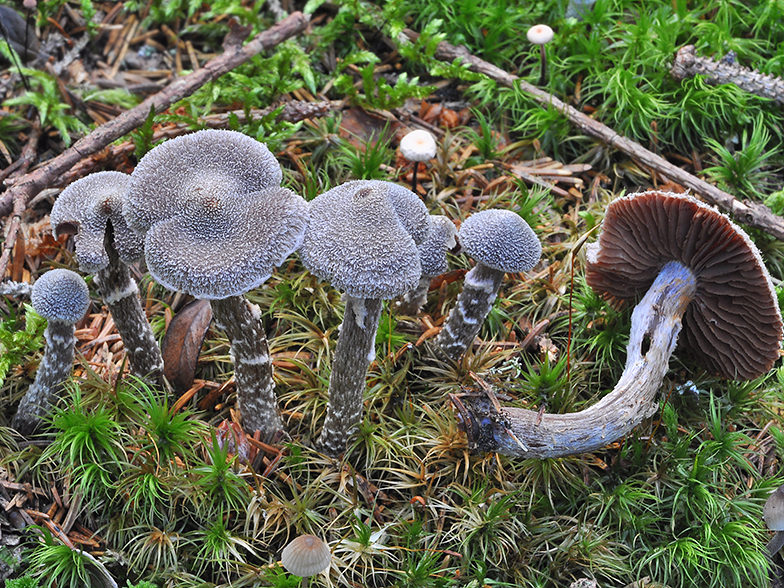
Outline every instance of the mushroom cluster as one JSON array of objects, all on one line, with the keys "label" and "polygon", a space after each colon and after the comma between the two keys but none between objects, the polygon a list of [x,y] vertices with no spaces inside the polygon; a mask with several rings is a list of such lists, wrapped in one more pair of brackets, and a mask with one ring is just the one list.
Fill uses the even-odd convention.
[{"label": "mushroom cluster", "polygon": [[467,428],[481,441],[482,449],[525,458],[555,457],[592,451],[621,438],[658,408],[654,400],[668,368],[669,360],[683,328],[685,344],[708,371],[727,378],[751,379],[768,372],[779,356],[782,337],[782,319],[773,285],[757,248],[746,234],[725,216],[690,196],[657,191],[649,191],[620,198],[609,204],[598,242],[588,248],[587,282],[612,303],[643,297],[634,309],[625,369],[615,389],[590,408],[573,414],[548,414],[519,408],[499,407],[484,400],[467,400],[471,422]]},{"label": "mushroom cluster", "polygon": [[292,191],[281,187],[282,171],[276,159],[265,145],[239,132],[219,130],[204,130],[167,141],[146,154],[133,172],[124,207],[124,214],[131,228],[144,235],[147,264],[151,275],[167,288],[210,300],[215,320],[228,334],[235,366],[238,405],[244,427],[251,431],[259,430],[268,440],[285,429],[277,408],[271,360],[260,309],[246,300],[243,294],[267,281],[271,274],[301,243],[308,220],[307,202]]}]

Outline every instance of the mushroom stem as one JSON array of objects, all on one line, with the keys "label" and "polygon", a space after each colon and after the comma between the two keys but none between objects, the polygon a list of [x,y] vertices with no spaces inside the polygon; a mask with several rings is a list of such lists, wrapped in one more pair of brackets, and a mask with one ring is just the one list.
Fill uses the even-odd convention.
[{"label": "mushroom stem", "polygon": [[261,431],[263,439],[274,440],[279,432],[285,431],[285,426],[278,411],[277,400],[274,390],[273,368],[266,335],[259,308],[246,300],[244,296],[232,296],[227,298],[210,300],[214,319],[219,327],[225,331],[229,339],[235,368],[234,376],[236,381],[237,405],[240,411],[243,426],[248,432]]},{"label": "mushroom stem", "polygon": [[136,376],[154,383],[159,383],[163,364],[162,356],[145,313],[138,296],[138,288],[127,266],[122,262],[114,245],[114,234],[111,221],[108,221],[104,239],[104,247],[109,259],[109,265],[95,273],[95,279],[100,293],[111,314],[124,345],[132,373]]},{"label": "mushroom stem", "polygon": [[398,314],[410,316],[414,316],[420,313],[427,301],[427,297],[433,277],[427,275],[423,275],[420,280],[417,286],[403,295],[399,300],[395,302],[395,309]]},{"label": "mushroom stem", "polygon": [[417,175],[419,162],[418,161],[414,161],[412,179],[412,192],[417,193]]},{"label": "mushroom stem", "polygon": [[[463,397],[472,423],[465,423],[470,442],[482,451],[493,451],[510,456],[528,458],[551,458],[594,451],[626,435],[644,419],[652,415],[658,409],[654,399],[668,368],[669,358],[676,345],[684,312],[696,293],[696,279],[693,272],[678,262],[670,262],[663,267],[650,289],[634,310],[626,366],[621,378],[613,390],[596,404],[580,412],[565,414],[542,414],[526,409],[503,407],[498,411],[488,399]],[[473,429],[475,419],[478,430]]]},{"label": "mushroom stem", "polygon": [[769,542],[766,547],[770,557],[774,557],[784,546],[784,531],[777,531],[773,536]]},{"label": "mushroom stem", "polygon": [[546,58],[545,44],[540,44],[541,60],[541,67],[539,83],[540,86],[544,86],[546,82],[547,65]]},{"label": "mushroom stem", "polygon": [[345,451],[346,445],[361,420],[363,409],[363,398],[367,370],[374,357],[375,339],[383,303],[380,299],[363,299],[345,295],[346,302],[344,316],[332,364],[329,387],[329,395],[326,420],[317,444],[327,455],[336,456]]},{"label": "mushroom stem", "polygon": [[477,261],[476,266],[466,274],[463,289],[435,341],[436,344],[448,358],[457,361],[472,343],[493,305],[502,282],[505,272],[490,267]]},{"label": "mushroom stem", "polygon": [[22,399],[12,422],[12,427],[22,434],[28,436],[38,431],[42,423],[42,418],[50,414],[62,388],[63,383],[70,375],[74,358],[75,334],[75,323],[53,319],[48,321],[44,334],[46,345],[45,350],[37,371],[35,380]]}]

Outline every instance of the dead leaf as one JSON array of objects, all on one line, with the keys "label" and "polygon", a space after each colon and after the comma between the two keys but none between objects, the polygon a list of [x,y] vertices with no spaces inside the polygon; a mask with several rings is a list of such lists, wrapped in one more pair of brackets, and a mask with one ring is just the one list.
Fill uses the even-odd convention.
[{"label": "dead leaf", "polygon": [[173,318],[168,327],[162,343],[162,354],[164,362],[164,375],[178,393],[182,393],[190,388],[194,380],[197,362],[199,357],[201,347],[212,318],[212,310],[208,300],[193,300],[184,306]]}]

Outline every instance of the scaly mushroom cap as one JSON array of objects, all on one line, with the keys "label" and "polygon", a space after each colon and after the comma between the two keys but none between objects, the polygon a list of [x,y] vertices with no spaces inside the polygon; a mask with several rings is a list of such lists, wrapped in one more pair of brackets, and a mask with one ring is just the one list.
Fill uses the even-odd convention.
[{"label": "scaly mushroom cap", "polygon": [[437,276],[448,271],[449,267],[446,254],[457,247],[457,230],[454,223],[444,215],[431,215],[429,218],[431,227],[427,238],[418,247],[423,276]]},{"label": "scaly mushroom cap", "polygon": [[332,558],[329,547],[321,538],[306,534],[296,538],[285,547],[281,555],[281,563],[288,572],[297,576],[306,577],[315,575],[329,568]]},{"label": "scaly mushroom cap", "polygon": [[205,299],[220,299],[244,293],[262,284],[287,257],[300,246],[307,225],[308,213],[307,202],[290,190],[279,186],[260,191],[242,194],[223,194],[220,198],[188,201],[180,212],[154,224],[146,234],[145,245],[148,268],[152,276],[165,287]]},{"label": "scaly mushroom cap", "polygon": [[239,132],[224,130],[203,130],[164,142],[147,153],[138,164],[132,175],[124,213],[132,229],[144,234],[157,222],[173,217],[194,200],[200,201],[207,207],[211,201],[245,195],[281,185],[282,171],[275,157],[264,144]]},{"label": "scaly mushroom cap", "polygon": [[650,191],[618,198],[608,206],[599,240],[588,249],[587,283],[613,304],[638,298],[647,291],[663,266],[670,261],[680,262],[696,275],[697,289],[694,299],[685,312],[683,335],[689,347],[708,370],[727,378],[751,379],[768,372],[778,357],[782,335],[782,320],[775,291],[759,252],[745,232],[720,213],[690,196],[656,191]]},{"label": "scaly mushroom cap", "polygon": [[33,285],[31,293],[31,302],[33,307],[38,314],[49,321],[57,321],[76,324],[86,313],[90,304],[89,290],[83,278],[74,272],[66,269],[53,269],[40,276]]},{"label": "scaly mushroom cap", "polygon": [[105,268],[110,262],[104,247],[104,236],[106,229],[107,220],[111,220],[114,237],[114,245],[121,259],[126,263],[131,263],[140,259],[143,255],[143,239],[129,228],[122,212],[124,198],[127,192],[130,179],[129,175],[114,171],[105,171],[91,174],[70,184],[59,196],[51,211],[50,220],[54,236],[57,237],[62,234],[74,234],[77,261],[81,270],[88,273],[94,273]]},{"label": "scaly mushroom cap", "polygon": [[432,134],[425,130],[417,129],[406,134],[400,141],[400,151],[404,158],[410,161],[415,162],[427,161],[435,157],[437,150],[436,142]]},{"label": "scaly mushroom cap", "polygon": [[768,528],[774,531],[784,531],[784,486],[779,486],[768,498],[763,509],[763,518]]},{"label": "scaly mushroom cap", "polygon": [[541,244],[532,229],[519,215],[509,210],[489,209],[471,215],[462,223],[458,236],[462,251],[477,261],[494,269],[505,272],[516,272],[527,271],[534,267],[541,257]]},{"label": "scaly mushroom cap", "polygon": [[413,192],[390,182],[360,180],[342,184],[316,197],[310,204],[310,223],[300,250],[300,256],[306,268],[320,278],[328,281],[335,287],[356,298],[389,299],[401,295],[416,286],[422,272],[416,246],[425,239],[430,229],[426,207]]}]

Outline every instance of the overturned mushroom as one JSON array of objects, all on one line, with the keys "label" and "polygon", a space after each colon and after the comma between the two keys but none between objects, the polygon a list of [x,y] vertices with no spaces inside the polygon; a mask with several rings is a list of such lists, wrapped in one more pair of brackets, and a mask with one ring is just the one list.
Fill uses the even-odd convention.
[{"label": "overturned mushroom", "polygon": [[507,210],[490,209],[473,214],[462,223],[458,236],[461,249],[476,261],[476,266],[466,274],[464,287],[436,339],[435,343],[449,359],[457,360],[471,345],[492,307],[506,272],[518,272],[530,270],[538,262],[541,255],[541,245],[533,231],[518,214]]},{"label": "overturned mushroom", "polygon": [[61,193],[54,205],[50,217],[54,237],[64,234],[74,234],[76,258],[81,270],[95,275],[100,294],[110,311],[125,348],[132,373],[142,378],[157,379],[163,366],[161,354],[138,296],[138,288],[126,264],[136,262],[143,257],[143,239],[129,228],[122,214],[123,200],[128,188],[130,176],[119,172],[108,171],[95,173],[74,182]]},{"label": "overturned mushroom", "polygon": [[775,556],[781,549],[784,545],[784,486],[779,486],[768,498],[763,509],[763,517],[767,527],[775,533],[767,545],[768,552],[771,557]]},{"label": "overturned mushroom", "polygon": [[426,240],[418,246],[419,256],[422,267],[422,273],[418,285],[412,290],[408,292],[396,302],[395,308],[398,313],[406,315],[415,315],[419,313],[426,301],[432,279],[448,271],[447,253],[457,248],[457,230],[453,222],[444,215],[431,215],[429,219],[431,228]]},{"label": "overturned mushroom", "polygon": [[307,534],[296,537],[284,548],[281,555],[281,562],[284,568],[291,574],[305,578],[321,573],[329,568],[332,558],[329,546],[317,536]]},{"label": "overturned mushroom", "polygon": [[782,319],[771,280],[758,251],[746,234],[726,217],[692,197],[657,191],[651,191],[619,198],[609,205],[598,242],[588,252],[587,282],[610,301],[630,300],[646,292],[634,310],[625,370],[613,391],[587,410],[570,414],[544,414],[519,408],[497,407],[482,398],[464,398],[471,422],[467,429],[478,433],[481,449],[526,458],[554,457],[594,451],[622,437],[656,411],[655,396],[660,387],[682,327],[687,345],[707,370],[727,378],[752,379],[769,371],[778,357],[782,335]]},{"label": "overturned mushroom", "polygon": [[271,274],[300,244],[307,224],[307,204],[304,199],[280,185],[282,174],[279,164],[265,145],[243,134],[231,131],[206,130],[167,141],[149,152],[139,163],[132,175],[124,212],[132,228],[145,235],[145,251],[149,271],[155,279],[168,288],[210,300],[215,320],[228,334],[235,366],[238,405],[244,427],[249,430],[260,430],[266,439],[285,429],[277,408],[271,360],[260,309],[246,300],[243,294],[265,282]]},{"label": "overturned mushroom", "polygon": [[34,381],[20,402],[17,412],[12,421],[12,426],[22,434],[28,436],[38,431],[42,423],[41,419],[49,414],[59,395],[63,384],[70,374],[73,362],[75,339],[75,324],[84,317],[89,307],[90,301],[88,288],[83,279],[76,273],[65,269],[54,269],[43,274],[33,285],[31,296],[31,303],[36,312],[48,321],[44,334],[46,342],[46,348]]},{"label": "overturned mushroom", "polygon": [[330,375],[329,396],[326,421],[317,443],[326,453],[335,456],[344,451],[348,440],[361,420],[366,372],[374,357],[374,346],[383,300],[399,296],[416,286],[422,273],[417,247],[427,236],[430,227],[426,208],[414,193],[393,183],[376,181],[354,181],[336,187],[315,198],[310,207],[311,220],[299,253],[305,267],[320,278],[330,281],[333,286],[345,292],[346,307]]}]

